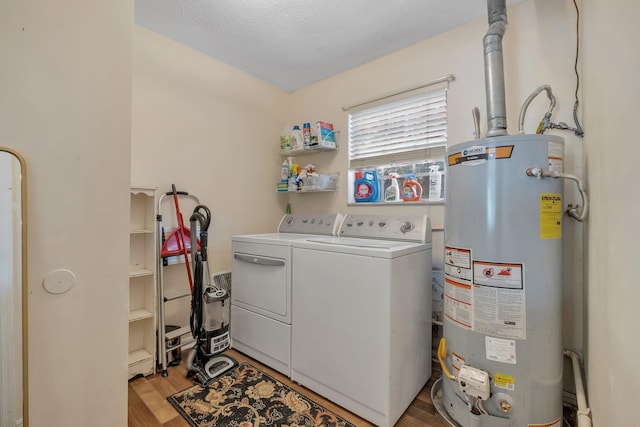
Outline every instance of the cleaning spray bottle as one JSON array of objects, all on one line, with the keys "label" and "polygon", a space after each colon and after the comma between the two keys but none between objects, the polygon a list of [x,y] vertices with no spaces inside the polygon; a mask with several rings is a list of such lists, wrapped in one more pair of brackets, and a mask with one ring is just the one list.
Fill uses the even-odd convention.
[{"label": "cleaning spray bottle", "polygon": [[391,172],[388,175],[391,180],[391,184],[386,189],[384,198],[385,202],[401,201],[400,188],[397,179],[399,174]]},{"label": "cleaning spray bottle", "polygon": [[402,199],[405,201],[417,201],[421,200],[422,194],[422,187],[416,179],[414,174],[406,174],[404,182],[402,188]]},{"label": "cleaning spray bottle", "polygon": [[377,174],[377,171],[373,170],[365,170],[355,172],[354,193],[354,198],[356,202],[375,202],[379,200],[379,186]]},{"label": "cleaning spray bottle", "polygon": [[436,164],[429,167],[429,188],[428,201],[437,201],[441,200],[442,184],[442,172],[439,171],[439,165]]}]

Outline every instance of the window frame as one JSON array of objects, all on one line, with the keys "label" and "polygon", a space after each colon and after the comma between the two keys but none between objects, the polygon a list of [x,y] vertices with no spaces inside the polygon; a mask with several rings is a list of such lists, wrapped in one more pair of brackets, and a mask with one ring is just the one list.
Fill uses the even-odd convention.
[{"label": "window frame", "polygon": [[[419,90],[405,91],[393,96],[388,96],[369,102],[360,104],[352,109],[348,109],[348,163],[347,174],[349,190],[347,204],[352,206],[361,205],[383,205],[440,204],[444,203],[444,190],[446,178],[444,161],[447,147],[448,109],[448,80],[435,85],[420,86]],[[426,116],[418,119],[429,123],[432,116],[438,115],[438,126],[443,129],[437,138],[429,138],[414,149],[406,149],[378,156],[373,155],[352,157],[353,150],[352,143],[352,118],[355,113],[361,116],[363,112],[369,111],[378,112],[382,109],[393,109],[394,104],[401,106],[421,97],[426,99],[427,104],[432,97],[435,103],[441,104],[436,111],[432,111],[427,108]],[[385,191],[391,183],[388,173],[394,171],[398,172],[398,184],[401,190],[406,173],[409,169],[413,172],[423,188],[421,201],[401,201],[385,202]],[[379,188],[379,197],[377,201],[365,202],[356,202],[354,194],[355,172],[373,169],[377,172]],[[437,163],[439,167],[441,193],[438,199],[429,199],[429,186],[430,178],[429,167]],[[426,126],[427,134],[430,126]],[[443,100],[435,99],[439,97]]]}]

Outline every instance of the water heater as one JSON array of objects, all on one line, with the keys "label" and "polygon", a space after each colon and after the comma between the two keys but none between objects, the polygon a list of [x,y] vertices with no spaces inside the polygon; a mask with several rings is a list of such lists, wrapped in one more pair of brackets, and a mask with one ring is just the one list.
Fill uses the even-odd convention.
[{"label": "water heater", "polygon": [[538,167],[562,173],[564,141],[559,137],[544,135],[507,135],[475,140],[453,146],[447,151],[447,175],[445,225],[445,274],[443,339],[440,350],[446,372],[442,380],[442,400],[447,413],[461,426],[510,427],[534,426],[560,427],[562,419],[562,372],[563,354],[561,332],[563,181],[554,179],[540,179],[527,172]]}]

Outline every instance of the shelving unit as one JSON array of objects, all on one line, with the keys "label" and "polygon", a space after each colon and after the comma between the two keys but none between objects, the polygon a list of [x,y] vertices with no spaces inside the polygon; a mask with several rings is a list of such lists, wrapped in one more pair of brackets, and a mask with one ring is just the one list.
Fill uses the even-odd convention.
[{"label": "shelving unit", "polygon": [[299,190],[291,191],[287,190],[287,191],[276,190],[280,193],[295,194],[309,193],[324,192],[333,192],[337,191],[339,178],[339,173],[332,173],[330,174],[319,174],[319,177],[317,179],[317,185],[309,185],[308,187],[302,186]]},{"label": "shelving unit", "polygon": [[130,379],[137,375],[149,375],[155,373],[156,323],[156,271],[155,250],[156,246],[155,219],[155,188],[132,187],[130,193],[130,254],[129,297],[129,341],[128,378]]},{"label": "shelving unit", "polygon": [[[321,173],[319,177],[329,177],[329,183],[318,178],[318,185],[312,185],[305,189],[304,187],[294,191],[284,190],[277,190],[278,193],[287,194],[304,194],[309,193],[332,192],[337,191],[338,187],[339,173]],[[280,154],[284,157],[289,157],[304,156],[337,151],[338,147],[329,147],[320,145],[316,145],[294,150],[280,150]],[[340,131],[336,131],[336,137]]]}]

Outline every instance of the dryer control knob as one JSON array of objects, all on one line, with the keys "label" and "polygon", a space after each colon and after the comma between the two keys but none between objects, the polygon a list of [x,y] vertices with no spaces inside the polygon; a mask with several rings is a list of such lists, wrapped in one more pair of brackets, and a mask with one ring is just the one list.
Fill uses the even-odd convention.
[{"label": "dryer control knob", "polygon": [[406,221],[401,224],[400,229],[401,232],[404,233],[410,232],[414,227],[413,223],[409,221]]}]

